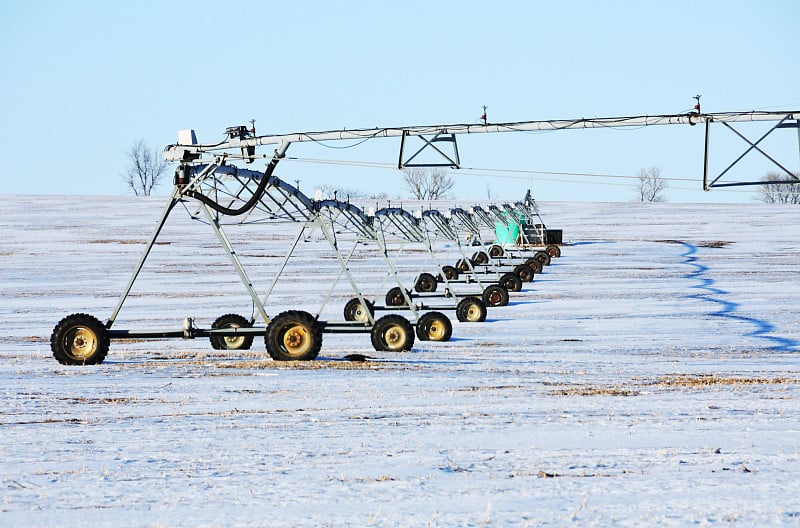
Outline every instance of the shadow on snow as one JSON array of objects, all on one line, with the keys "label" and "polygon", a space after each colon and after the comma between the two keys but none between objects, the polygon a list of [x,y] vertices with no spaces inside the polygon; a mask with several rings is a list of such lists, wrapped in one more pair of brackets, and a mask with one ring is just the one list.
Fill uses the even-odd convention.
[{"label": "shadow on snow", "polygon": [[714,286],[716,281],[706,276],[710,268],[698,262],[696,255],[697,246],[689,243],[680,241],[679,243],[687,250],[681,255],[684,259],[684,263],[696,269],[692,272],[682,277],[699,282],[691,287],[702,291],[699,293],[685,296],[688,298],[700,300],[717,305],[719,309],[708,313],[709,316],[720,317],[745,323],[755,326],[755,330],[742,334],[746,336],[766,340],[772,344],[772,349],[782,351],[795,351],[800,345],[798,341],[771,335],[776,328],[768,322],[760,319],[736,314],[739,304],[723,298],[730,293]]}]

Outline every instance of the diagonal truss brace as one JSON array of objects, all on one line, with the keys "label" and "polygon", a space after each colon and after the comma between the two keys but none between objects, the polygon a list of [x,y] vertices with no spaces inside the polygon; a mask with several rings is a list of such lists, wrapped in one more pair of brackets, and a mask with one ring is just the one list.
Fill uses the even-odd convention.
[{"label": "diagonal truss brace", "polygon": [[[417,135],[424,144],[411,156],[405,157],[406,146],[409,135],[408,131],[403,131],[401,138],[401,143],[398,167],[401,170],[408,167],[447,167],[456,169],[460,168],[460,161],[455,134],[446,132],[448,130],[439,130],[430,140],[422,135]],[[430,162],[413,162],[423,151],[432,151],[440,158],[445,161],[438,163]],[[448,149],[447,147],[439,148],[439,144],[445,145],[450,144]],[[450,153],[444,152],[449,149]]]},{"label": "diagonal truss brace", "polygon": [[[703,188],[707,191],[712,188],[754,185],[795,184],[800,181],[796,175],[758,146],[766,138],[778,128],[798,128],[798,143],[800,147],[800,119],[792,121],[793,116],[787,115],[754,142],[746,137],[727,122],[720,122],[744,141],[750,145],[743,153],[732,162],[715,178],[709,183],[708,178],[709,146],[709,132],[711,120],[706,122],[705,143],[705,160],[704,165]],[[757,151],[788,175],[788,179],[769,181],[732,182],[726,183],[718,183],[723,177],[727,173],[748,154],[753,150]]]}]

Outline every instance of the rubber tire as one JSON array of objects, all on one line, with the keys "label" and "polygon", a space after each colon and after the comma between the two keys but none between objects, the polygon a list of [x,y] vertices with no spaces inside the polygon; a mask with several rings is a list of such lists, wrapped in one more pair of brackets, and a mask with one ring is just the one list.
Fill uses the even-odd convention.
[{"label": "rubber tire", "polygon": [[488,251],[490,257],[495,258],[501,257],[504,255],[504,251],[502,247],[502,246],[496,244],[491,246],[490,247]]},{"label": "rubber tire", "polygon": [[[397,287],[392,287],[387,293],[385,297],[385,302],[387,306],[400,307],[407,306],[407,304],[401,288]],[[411,292],[407,291],[406,292],[410,299],[411,296]]]},{"label": "rubber tire", "polygon": [[[354,321],[367,323],[371,320],[367,316],[363,306],[357,297],[349,300],[345,305],[343,311],[344,319],[347,321]],[[375,313],[374,304],[365,298],[364,300],[367,309],[373,318]]]},{"label": "rubber tire", "polygon": [[371,332],[371,341],[376,351],[388,351],[393,352],[410,351],[414,343],[414,330],[410,322],[405,318],[398,315],[391,314],[378,319]]},{"label": "rubber tire", "polygon": [[472,259],[473,264],[478,265],[485,265],[489,263],[490,259],[489,255],[484,251],[480,251],[473,254]]},{"label": "rubber tire", "polygon": [[535,274],[541,274],[543,271],[543,266],[542,262],[535,258],[531,257],[525,260],[525,264],[529,265],[533,270]]},{"label": "rubber tire", "polygon": [[418,339],[422,341],[450,341],[452,334],[452,324],[447,316],[439,312],[432,311],[424,314],[420,317],[416,327],[416,334]]},{"label": "rubber tire", "polygon": [[[281,313],[270,321],[265,338],[266,347],[269,354],[275,361],[307,361],[315,359],[318,355],[322,344],[322,328],[311,314],[307,312],[291,310]],[[291,344],[287,344],[287,339],[296,339],[298,338],[303,342],[303,346],[294,351],[290,349]]]},{"label": "rubber tire", "polygon": [[557,258],[561,256],[561,251],[559,246],[554,245],[550,245],[545,248],[545,250],[549,255],[549,256],[553,258]]},{"label": "rubber tire", "polygon": [[64,318],[55,326],[51,336],[51,349],[56,360],[60,363],[66,365],[92,365],[102,363],[108,353],[110,342],[106,327],[98,319],[91,315],[83,313],[75,313]]},{"label": "rubber tire", "polygon": [[466,297],[459,302],[456,309],[456,315],[459,322],[483,322],[486,320],[487,312],[486,302],[476,297]]},{"label": "rubber tire", "polygon": [[486,306],[490,307],[507,306],[509,302],[509,291],[503,286],[498,284],[494,284],[487,287],[483,292],[482,299]]},{"label": "rubber tire", "polygon": [[437,283],[436,279],[432,274],[428,273],[421,273],[417,279],[415,286],[415,291],[420,293],[425,292],[435,292],[437,288]]},{"label": "rubber tire", "polygon": [[456,269],[460,272],[466,273],[471,271],[470,266],[471,263],[468,263],[467,260],[463,259],[459,259],[456,263],[455,265]]},{"label": "rubber tire", "polygon": [[452,281],[457,280],[459,276],[459,270],[455,267],[446,265],[442,267],[441,272],[438,277],[440,282],[444,282],[444,278],[448,281]]},{"label": "rubber tire", "polygon": [[528,265],[524,264],[519,264],[513,268],[513,273],[519,277],[522,282],[533,282],[534,278],[534,272],[532,268]]},{"label": "rubber tire", "polygon": [[522,282],[518,276],[513,273],[509,272],[502,275],[499,281],[500,285],[504,286],[509,292],[517,292],[521,291],[522,287]]},{"label": "rubber tire", "polygon": [[551,258],[549,254],[547,252],[543,251],[537,251],[534,255],[533,259],[534,258],[535,258],[541,262],[543,266],[549,266],[551,262]]},{"label": "rubber tire", "polygon": [[[252,335],[244,336],[209,336],[209,338],[212,348],[216,350],[250,350],[254,339]],[[252,326],[251,321],[237,314],[225,314],[216,319],[212,324],[212,329],[233,328],[247,328]]]}]

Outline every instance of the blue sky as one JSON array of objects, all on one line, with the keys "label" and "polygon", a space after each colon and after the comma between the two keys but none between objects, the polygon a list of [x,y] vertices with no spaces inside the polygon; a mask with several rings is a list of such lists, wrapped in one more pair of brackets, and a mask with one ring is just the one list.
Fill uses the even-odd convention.
[{"label": "blue sky", "polygon": [[[210,2],[200,1],[140,2],[0,0],[0,88],[4,194],[128,194],[121,177],[127,165],[126,152],[137,138],[158,149],[176,141],[178,129],[194,128],[201,142],[217,141],[227,127],[255,120],[259,134],[337,129],[477,122],[484,104],[492,122],[673,113],[690,110],[698,93],[705,112],[800,109],[798,74],[800,2],[794,0],[634,2],[630,1],[404,2]],[[631,179],[546,173],[584,173],[631,177],[643,168],[656,167],[670,180],[669,201],[753,201],[753,190],[702,192],[703,128],[675,125],[632,130],[587,130],[529,134],[498,134],[458,138],[462,165],[482,170],[454,172],[457,199],[518,198],[532,185],[536,199],[626,201],[632,199]],[[400,173],[390,167],[397,161],[399,139],[383,139],[347,150],[295,144],[288,151],[292,157],[386,163],[386,168],[285,161],[276,174],[289,181],[299,179],[305,192],[324,184],[403,194]],[[723,168],[747,146],[726,132],[714,129],[712,139],[713,168]],[[799,170],[797,134],[785,130],[766,146],[793,170]],[[757,138],[769,125],[752,126],[744,132]],[[759,176],[772,166],[743,167]],[[158,192],[169,192],[172,177]]]}]

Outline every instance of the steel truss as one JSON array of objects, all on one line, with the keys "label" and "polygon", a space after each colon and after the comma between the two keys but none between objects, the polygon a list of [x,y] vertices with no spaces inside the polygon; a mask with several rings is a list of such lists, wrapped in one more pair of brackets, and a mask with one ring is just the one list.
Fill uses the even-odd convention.
[{"label": "steel truss", "polygon": [[[271,175],[269,183],[263,190],[263,195],[249,212],[241,216],[237,223],[258,223],[266,221],[291,221],[300,223],[300,227],[264,296],[257,302],[265,322],[270,323],[263,308],[285,271],[301,240],[310,238],[315,232],[321,233],[333,252],[340,267],[339,273],[322,299],[322,305],[314,318],[319,321],[320,314],[333,295],[335,287],[344,276],[364,309],[363,318],[349,319],[343,322],[318,321],[324,332],[339,333],[371,332],[378,324],[372,311],[366,309],[368,304],[356,279],[350,270],[349,263],[359,244],[379,241],[370,219],[357,207],[348,203],[334,200],[312,201],[297,189]],[[204,196],[211,196],[225,208],[230,208],[238,201],[249,200],[254,194],[253,185],[264,177],[260,173],[243,169],[231,168],[217,172],[228,179],[207,180],[207,188],[213,192],[204,192]],[[254,292],[233,251],[229,251],[233,261],[252,296]],[[410,311],[418,328],[422,319],[417,312],[432,308],[417,305],[404,308]],[[341,235],[350,235],[355,240],[348,251],[340,243],[349,237]],[[423,334],[418,331],[420,339],[439,340]],[[387,261],[393,275],[398,276],[391,262]],[[216,224],[214,230],[219,234],[223,232]],[[203,202],[200,209],[208,209],[208,205]],[[228,201],[222,203],[221,197]]]},{"label": "steel truss", "polygon": [[[707,191],[713,188],[760,185],[800,185],[800,180],[797,173],[793,173],[759,146],[760,143],[778,129],[793,128],[797,130],[798,146],[800,150],[800,112],[793,114],[787,114],[782,116],[775,125],[754,142],[749,139],[727,122],[720,121],[726,128],[750,146],[714,178],[709,182],[709,148],[710,126],[712,119],[706,120],[705,139],[704,169],[703,176],[703,189]],[[783,172],[784,178],[766,181],[748,181],[730,182],[720,181],[730,170],[752,151],[760,153]]]},{"label": "steel truss", "polygon": [[[385,264],[388,273],[384,274],[397,285],[391,289],[401,293],[407,291],[396,265],[389,252],[389,243],[380,225],[376,226],[376,217],[367,216],[361,209],[354,205],[334,200],[326,200],[318,203],[317,207],[320,215],[324,222],[329,225],[339,241],[343,241],[343,234],[355,235],[355,239],[351,240],[353,252],[359,245],[370,246],[378,253]],[[421,311],[444,310],[455,308],[448,305],[444,306],[435,306],[428,303],[416,302],[412,303],[408,297],[401,303],[379,305],[366,299],[363,295],[359,294],[356,299],[351,299],[345,307],[344,314],[346,320],[359,320],[373,317],[375,310],[398,310],[409,311],[419,325]],[[356,309],[355,302],[359,304],[361,308]],[[384,283],[379,288],[383,287]]]},{"label": "steel truss", "polygon": [[[181,134],[179,142],[166,148],[164,154],[165,159],[184,163],[193,161],[203,156],[225,156],[231,159],[238,158],[252,163],[255,159],[268,159],[271,155],[256,155],[256,149],[261,146],[277,144],[276,157],[283,157],[290,143],[353,140],[365,141],[371,139],[395,137],[401,138],[398,167],[443,167],[460,168],[461,164],[456,141],[456,135],[470,134],[604,128],[624,128],[663,125],[691,125],[706,124],[703,181],[703,189],[740,185],[763,185],[797,183],[797,176],[758,147],[758,143],[774,130],[784,128],[798,128],[798,147],[800,147],[800,110],[702,113],[696,112],[662,115],[527,121],[495,123],[432,125],[309,132],[256,136],[254,131],[242,126],[228,128],[226,140],[212,144],[196,144],[194,132]],[[708,170],[710,153],[709,132],[712,123],[721,123],[745,140],[751,147],[717,177],[710,180]],[[787,173],[787,179],[774,182],[755,181],[727,183],[719,181],[743,156],[753,150],[758,151]],[[760,139],[752,143],[732,127],[729,123],[752,122],[775,121],[779,123]],[[422,140],[422,146],[409,155],[405,152],[408,139],[415,136]],[[441,161],[419,161],[424,152]]]},{"label": "steel truss", "polygon": [[[207,336],[215,349],[248,349],[256,336],[264,336],[269,354],[275,359],[314,359],[321,348],[321,333],[370,333],[373,346],[378,350],[398,351],[410,349],[414,341],[414,326],[419,339],[442,341],[450,339],[452,325],[445,315],[431,309],[447,309],[407,301],[404,309],[411,312],[415,322],[390,314],[377,320],[348,265],[358,245],[370,244],[376,247],[384,257],[391,275],[402,289],[402,283],[387,248],[389,236],[398,236],[405,241],[424,244],[431,255],[433,251],[427,232],[411,214],[400,209],[385,209],[370,218],[354,205],[334,200],[314,201],[289,184],[271,174],[281,155],[277,153],[264,173],[242,169],[227,163],[221,156],[210,163],[184,163],[176,173],[176,184],[110,317],[103,323],[88,314],[74,314],[61,320],[54,330],[50,345],[59,362],[70,364],[89,364],[102,362],[112,339],[181,338],[190,339]],[[179,329],[133,330],[115,328],[115,323],[166,223],[178,204],[186,204],[189,199],[194,199],[197,208],[190,212],[191,217],[209,225],[223,248],[253,303],[253,314],[249,319],[236,314],[227,314],[218,318],[210,328],[198,328],[192,318],[186,318]],[[322,300],[322,306],[316,314],[291,310],[271,318],[266,307],[269,298],[285,270],[300,241],[308,239],[314,233],[320,233],[333,251],[339,266],[338,275]],[[300,226],[264,295],[259,295],[225,229],[226,225],[292,223]],[[335,285],[345,276],[362,310],[362,317],[339,322],[320,320],[321,311],[333,296]],[[472,304],[462,310],[462,302],[455,307],[461,321],[485,320],[485,307],[480,299],[469,297],[461,300]],[[348,239],[352,244],[347,250],[339,244]],[[393,227],[387,228],[383,221],[388,220]],[[473,310],[478,304],[483,310]]]},{"label": "steel truss", "polygon": [[[414,281],[414,292],[401,286],[388,290],[385,300],[387,306],[406,306],[414,302],[423,304],[433,298],[443,298],[451,301],[450,305],[438,305],[439,310],[455,309],[458,319],[463,322],[484,321],[486,314],[486,305],[497,306],[497,301],[488,297],[487,290],[482,290],[476,295],[464,294],[457,286],[450,268],[442,264],[439,257],[442,250],[435,250],[433,244],[434,238],[423,220],[423,212],[416,216],[403,208],[389,207],[376,211],[373,223],[378,234],[382,248],[388,255],[388,248],[393,245],[397,256],[402,256],[408,245],[422,246],[427,259],[437,269],[432,274],[420,269]],[[445,284],[444,291],[438,290],[437,284],[441,282]],[[478,310],[480,315],[468,315],[469,310]]]}]

